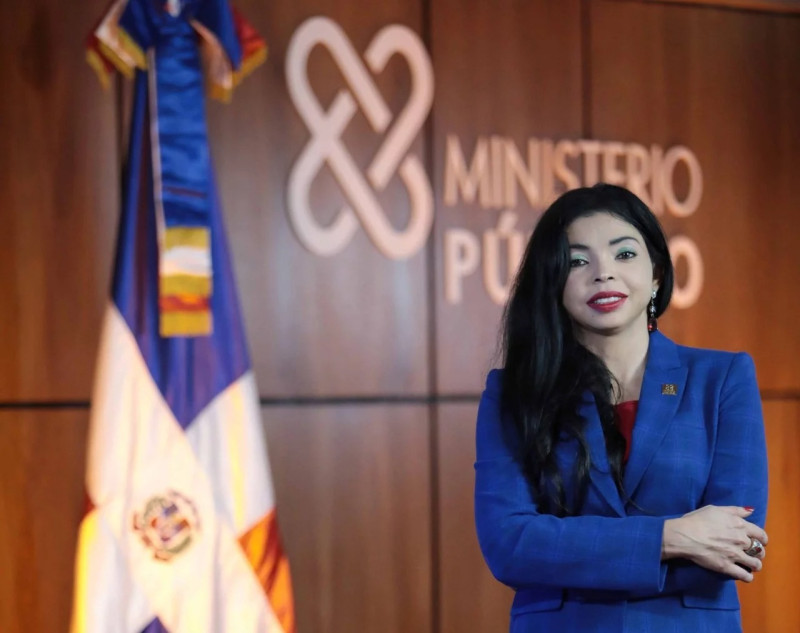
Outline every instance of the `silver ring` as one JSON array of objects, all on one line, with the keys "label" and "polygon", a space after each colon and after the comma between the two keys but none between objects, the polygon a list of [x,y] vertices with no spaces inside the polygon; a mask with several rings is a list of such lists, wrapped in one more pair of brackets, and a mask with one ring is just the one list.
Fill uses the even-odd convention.
[{"label": "silver ring", "polygon": [[756,557],[763,552],[764,547],[762,543],[758,540],[751,537],[750,544],[748,548],[743,551],[749,556]]}]

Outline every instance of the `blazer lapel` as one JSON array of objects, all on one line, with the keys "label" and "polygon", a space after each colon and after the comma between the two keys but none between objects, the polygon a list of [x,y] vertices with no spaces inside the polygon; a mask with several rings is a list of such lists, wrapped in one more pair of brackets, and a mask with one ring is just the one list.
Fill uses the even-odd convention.
[{"label": "blazer lapel", "polygon": [[688,372],[687,368],[681,365],[676,345],[658,331],[651,333],[647,360],[633,432],[631,450],[623,479],[624,492],[632,499],[645,472],[667,433],[683,396]]},{"label": "blazer lapel", "polygon": [[589,447],[591,460],[590,477],[591,482],[609,505],[620,517],[625,515],[624,505],[613,479],[608,461],[605,440],[595,400],[591,393],[586,393],[579,410],[580,415],[586,420],[585,431],[585,438]]}]

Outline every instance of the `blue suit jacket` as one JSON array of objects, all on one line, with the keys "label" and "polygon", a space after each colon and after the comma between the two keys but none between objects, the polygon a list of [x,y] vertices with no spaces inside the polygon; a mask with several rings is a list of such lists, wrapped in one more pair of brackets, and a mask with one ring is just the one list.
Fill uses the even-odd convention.
[{"label": "blue suit jacket", "polygon": [[[491,370],[478,412],[475,510],[477,533],[483,554],[495,578],[517,590],[510,615],[512,633],[539,632],[733,633],[741,630],[736,582],[682,559],[660,562],[663,522],[709,504],[756,507],[750,520],[764,527],[767,501],[767,467],[763,418],[753,362],[749,355],[697,349],[677,345],[658,332],[652,333],[629,457],[624,476],[624,489],[635,505],[620,497],[610,473],[602,429],[594,400],[589,394],[581,406],[592,463],[588,492],[581,516],[561,518],[539,513],[517,458],[518,443],[512,425],[500,418],[501,370]],[[569,497],[575,493],[571,474],[577,448],[576,440],[561,440],[555,451]]]}]

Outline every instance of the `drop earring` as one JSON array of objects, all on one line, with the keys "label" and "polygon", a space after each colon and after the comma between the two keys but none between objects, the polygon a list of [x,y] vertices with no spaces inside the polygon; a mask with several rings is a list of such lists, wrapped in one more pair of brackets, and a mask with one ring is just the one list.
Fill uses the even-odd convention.
[{"label": "drop earring", "polygon": [[655,303],[655,299],[657,295],[657,291],[655,288],[652,293],[648,308],[649,316],[647,324],[648,332],[652,333],[653,332],[658,330],[657,319],[655,315],[656,311]]}]

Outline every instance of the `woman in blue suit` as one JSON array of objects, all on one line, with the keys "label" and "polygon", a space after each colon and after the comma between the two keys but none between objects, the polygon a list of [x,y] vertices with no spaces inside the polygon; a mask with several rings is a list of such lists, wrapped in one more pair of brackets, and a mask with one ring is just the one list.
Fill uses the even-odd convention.
[{"label": "woman in blue suit", "polygon": [[750,582],[762,566],[767,536],[763,529],[767,500],[767,470],[763,417],[751,356],[679,346],[657,331],[656,321],[670,301],[674,275],[666,241],[657,220],[639,198],[623,188],[604,184],[565,193],[542,216],[528,245],[504,318],[504,368],[490,372],[478,412],[475,499],[476,524],[481,550],[494,576],[517,591],[511,611],[511,633],[546,632],[733,633],[742,631],[735,580]]}]

